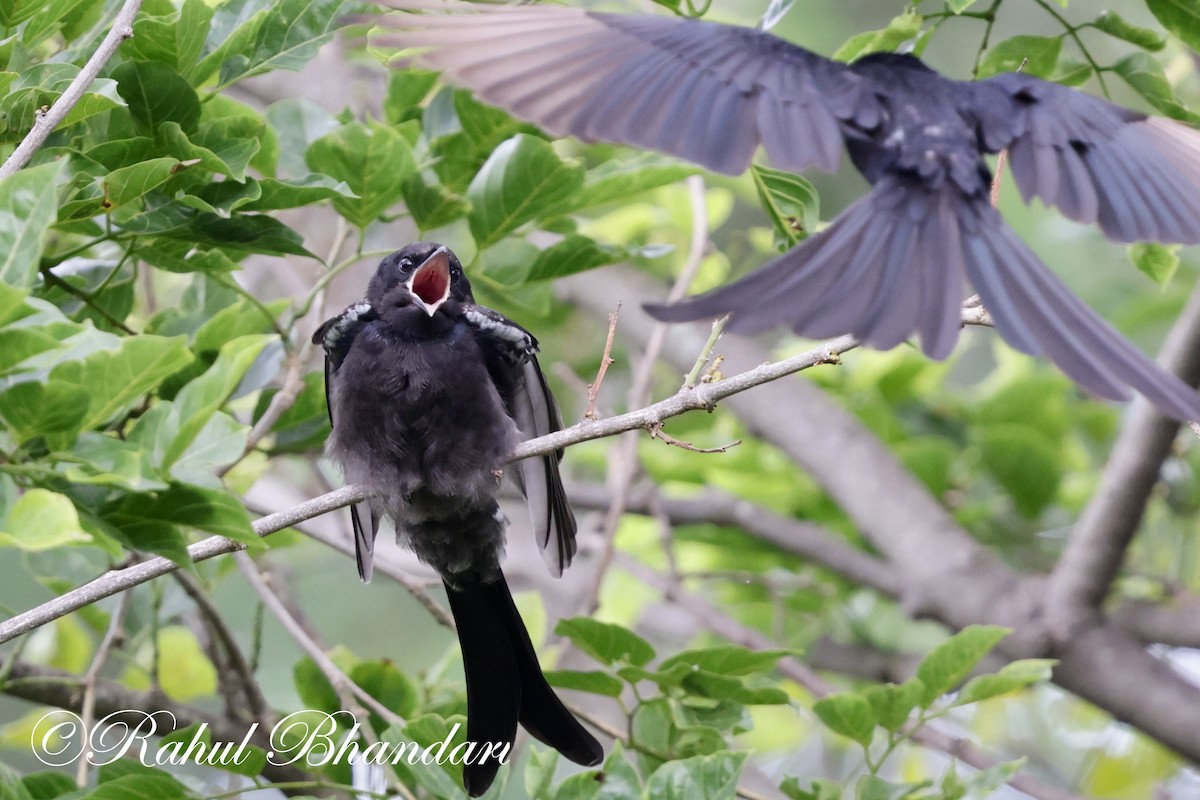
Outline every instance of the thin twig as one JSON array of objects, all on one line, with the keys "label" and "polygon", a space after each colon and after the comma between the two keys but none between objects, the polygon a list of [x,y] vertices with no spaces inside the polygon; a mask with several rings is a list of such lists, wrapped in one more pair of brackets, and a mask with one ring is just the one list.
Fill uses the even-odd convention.
[{"label": "thin twig", "polygon": [[234,555],[236,563],[244,577],[266,607],[307,656],[312,659],[342,699],[344,706],[358,717],[365,716],[366,707],[387,721],[391,725],[402,726],[406,723],[400,716],[383,705],[359,686],[329,658],[322,647],[315,641],[306,626],[299,621],[268,582],[268,578],[248,554],[241,552]]},{"label": "thin twig", "polygon": [[133,35],[132,24],[141,6],[141,0],[126,0],[103,41],[68,87],[44,114],[38,114],[30,131],[0,169],[0,179],[7,177],[25,166],[54,130],[65,118],[95,80],[104,66],[116,52],[122,42]]},{"label": "thin twig", "polygon": [[[692,368],[685,377],[683,385],[686,388],[694,385],[701,380],[701,373],[710,358],[715,347],[724,331],[729,315],[725,315],[713,321],[709,338],[699,354]],[[714,364],[714,368],[719,364],[721,357],[719,355]]]},{"label": "thin twig", "polygon": [[265,727],[270,727],[273,716],[249,664],[232,631],[204,589],[189,571],[177,571],[171,574],[192,600],[206,620],[219,641],[237,678],[237,683],[247,703],[253,719],[259,722]]},{"label": "thin twig", "polygon": [[107,321],[127,335],[136,335],[136,331],[130,328],[126,324],[100,305],[93,296],[71,284],[48,269],[43,269],[41,273],[46,283],[57,287],[79,300],[102,316]]},{"label": "thin twig", "polygon": [[[125,615],[130,597],[130,593],[122,593],[118,599],[107,629],[82,680],[83,694],[81,714],[82,731],[91,731],[94,720],[97,682],[100,674],[113,648],[118,645],[123,637],[123,628]],[[84,750],[79,757],[76,773],[76,784],[81,788],[87,786],[90,749],[90,737],[84,736],[83,741]]]},{"label": "thin twig", "polygon": [[663,429],[662,423],[654,423],[646,427],[651,438],[659,439],[665,443],[692,452],[707,454],[713,454],[724,453],[743,442],[740,438],[728,444],[713,448],[702,448],[688,442],[680,440],[666,433]]},{"label": "thin twig", "polygon": [[[452,617],[448,611],[436,601],[420,582],[399,569],[383,561],[377,560],[374,566],[374,573],[386,576],[399,584],[415,598],[431,615],[440,625],[455,631],[455,625]],[[354,556],[354,547],[343,540],[306,527],[297,528],[307,536],[347,556]]]},{"label": "thin twig", "polygon": [[[568,446],[637,429],[644,429],[649,425],[692,410],[713,410],[720,401],[754,387],[830,361],[831,354],[843,353],[858,346],[858,341],[851,336],[843,336],[783,361],[768,363],[718,382],[701,384],[679,392],[664,400],[622,415],[585,422],[518,444],[510,458],[510,463],[541,455],[547,455]],[[98,600],[178,569],[178,564],[163,557],[155,557],[122,569],[111,570],[92,581],[25,612],[0,623],[0,644],[19,636]],[[251,527],[256,535],[265,536],[305,520],[371,497],[372,493],[363,486],[349,485],[254,521]],[[245,549],[245,545],[223,536],[212,536],[188,547],[188,555],[194,563]]]},{"label": "thin twig", "polygon": [[[613,491],[613,499],[601,523],[600,532],[601,550],[597,558],[594,576],[583,610],[586,614],[594,613],[599,604],[599,597],[606,571],[611,563],[616,529],[624,512],[624,497],[632,485],[638,470],[637,448],[640,436],[631,432],[619,441],[610,456],[608,481]],[[687,178],[692,217],[692,232],[687,260],[667,297],[669,303],[684,297],[698,271],[708,245],[709,233],[704,181],[699,175]],[[627,408],[638,408],[648,401],[651,393],[654,370],[667,339],[669,324],[658,322],[654,327],[636,367],[627,398]]]},{"label": "thin twig", "polygon": [[597,419],[596,407],[597,397],[601,386],[608,369],[615,361],[611,356],[617,322],[622,304],[618,303],[616,308],[609,316],[609,322],[607,336],[599,368],[595,379],[587,388],[587,402],[583,418],[587,420],[593,420]]}]

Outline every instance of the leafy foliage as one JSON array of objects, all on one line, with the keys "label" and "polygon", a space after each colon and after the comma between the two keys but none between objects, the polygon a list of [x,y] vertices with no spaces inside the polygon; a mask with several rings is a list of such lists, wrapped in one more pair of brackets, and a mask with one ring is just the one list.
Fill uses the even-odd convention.
[{"label": "leafy foliage", "polygon": [[[600,350],[552,300],[551,280],[625,261],[662,280],[684,262],[692,222],[683,181],[695,168],[657,155],[558,141],[416,68],[383,72],[373,112],[358,113],[291,98],[260,107],[250,79],[306,69],[359,6],[340,0],[146,0],[130,38],[28,166],[0,184],[0,546],[21,581],[58,595],[111,566],[160,554],[216,596],[229,567],[193,564],[187,546],[209,534],[261,551],[244,495],[264,473],[319,475],[310,465],[328,431],[321,374],[311,368],[303,338],[338,273],[379,256],[367,244],[406,235],[454,241],[482,301],[522,315],[553,355],[584,375],[594,371]],[[617,569],[604,586],[604,619],[562,619],[554,634],[589,660],[582,668],[547,670],[549,682],[616,712],[626,723],[602,768],[565,774],[555,753],[533,747],[525,766],[501,774],[536,800],[734,798],[744,771],[806,742],[851,749],[854,770],[824,777],[771,766],[781,792],[795,799],[983,797],[1014,776],[1020,760],[961,775],[958,767],[900,763],[932,720],[983,720],[971,733],[1003,727],[987,717],[995,702],[1051,679],[1052,661],[1002,662],[994,651],[1005,630],[972,625],[947,638],[904,618],[898,606],[723,518],[676,527],[672,567],[745,627],[769,634],[779,648],[751,649],[711,637],[670,646],[633,630],[650,600],[647,588]],[[881,439],[960,523],[1012,561],[1038,567],[1057,546],[1045,536],[1078,511],[1115,427],[1115,411],[1075,396],[1065,380],[1001,350],[985,382],[901,351],[855,354],[854,363],[813,376]],[[1200,40],[1200,6],[1192,0],[1146,0],[1161,29],[1127,21],[1150,19],[1137,5],[1071,24],[1048,2],[1049,24],[994,42],[992,25],[1016,3],[897,3],[884,27],[855,33],[831,52],[846,62],[880,51],[927,51],[946,39],[976,48],[975,77],[1016,70],[1105,92],[1112,77],[1159,113],[1196,123],[1179,63]],[[126,632],[113,680],[153,701],[239,705],[219,635],[180,592],[157,588],[131,600],[127,617],[100,605],[56,622],[20,656],[82,676],[111,624]],[[864,548],[847,516],[784,456],[727,417],[673,420],[675,434],[704,447],[744,438],[745,444],[716,459],[647,441],[637,454],[646,476],[674,498],[718,490],[785,520],[823,526],[848,547]],[[0,147],[10,152],[79,73],[116,7],[102,0],[0,3]],[[711,179],[702,199],[719,249],[702,259],[695,288],[712,286],[821,228],[818,183],[758,164],[741,180]],[[427,669],[340,649],[332,658],[374,703],[362,724],[378,742],[454,747],[464,741],[462,682],[441,662]],[[218,784],[176,780],[171,770],[121,761],[98,770],[85,790],[60,772],[0,770],[0,798],[194,798],[217,792]],[[888,656],[919,653],[915,670],[897,682],[849,679],[819,698],[798,685],[789,668],[831,640]],[[347,697],[312,660],[289,655],[282,708],[334,719],[331,742],[364,734],[342,715]],[[1178,303],[1189,259],[1169,246],[1131,246],[1130,283],[1154,294],[1120,324]],[[1179,768],[1175,758],[1140,738],[1126,752],[1097,755],[1087,790],[1149,797],[1152,781],[1124,793],[1134,761],[1157,780]],[[458,766],[396,763],[392,779],[423,799],[462,797]],[[642,564],[661,568],[662,552],[647,517],[625,515],[616,546]],[[1161,502],[1162,538],[1185,540],[1200,494],[1179,484]],[[350,769],[296,739],[288,741],[316,786],[349,783]],[[1171,585],[1196,583],[1194,560],[1146,554],[1138,565]],[[594,479],[608,466],[603,444],[573,449],[571,468]],[[252,745],[243,762],[216,767],[269,782],[267,749]],[[9,724],[1,741],[27,748],[27,719]],[[256,666],[266,671],[261,625],[247,623]],[[247,289],[262,273],[283,279],[283,293]],[[766,15],[782,26],[802,11],[779,2]],[[164,745],[214,735],[188,727],[160,741]],[[279,533],[270,547],[295,552],[298,537]],[[663,0],[675,12],[701,16],[707,8]],[[1180,456],[1171,468],[1194,472],[1195,456]]]}]

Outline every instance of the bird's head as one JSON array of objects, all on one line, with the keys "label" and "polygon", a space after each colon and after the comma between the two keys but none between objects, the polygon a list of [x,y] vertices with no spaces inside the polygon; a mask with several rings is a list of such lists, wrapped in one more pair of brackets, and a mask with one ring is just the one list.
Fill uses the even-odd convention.
[{"label": "bird's head", "polygon": [[411,296],[413,303],[421,308],[431,317],[448,298],[463,302],[473,302],[472,290],[458,259],[450,249],[435,242],[418,242],[407,246],[389,255],[382,260],[368,287],[367,301],[377,307],[382,307],[386,296],[399,286],[404,286]]}]

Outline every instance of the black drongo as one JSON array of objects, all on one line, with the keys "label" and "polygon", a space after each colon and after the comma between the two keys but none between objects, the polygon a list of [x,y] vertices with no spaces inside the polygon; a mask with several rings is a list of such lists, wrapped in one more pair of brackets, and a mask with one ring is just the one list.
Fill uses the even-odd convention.
[{"label": "black drongo", "polygon": [[379,22],[398,31],[383,41],[425,50],[422,59],[488,101],[555,134],[654,148],[732,175],[746,170],[759,144],[780,169],[837,168],[842,144],[874,189],[819,232],[740,281],[672,306],[647,306],[659,320],[686,321],[731,313],[730,330],[751,334],[782,323],[805,337],[822,338],[848,333],[885,350],[918,333],[924,352],[938,360],[950,354],[960,332],[960,307],[967,281],[977,290],[1004,339],[1024,353],[1045,355],[1082,386],[1107,399],[1127,399],[1132,387],[1174,419],[1200,420],[1200,394],[1160,368],[1075,297],[1014,234],[989,202],[990,171],[984,156],[1007,148],[1016,184],[1026,202],[1037,196],[1075,220],[1097,224],[1112,240],[1200,243],[1200,133],[1177,122],[1132,111],[1066,87],[1015,72],[972,83],[949,80],[909,55],[873,54],[851,64],[836,63],[761,31],[676,17],[618,15],[553,6],[443,6],[454,13],[389,15]]},{"label": "black drongo", "polygon": [[[351,511],[360,576],[368,581],[379,522],[385,516],[394,521],[398,538],[442,576],[458,632],[466,676],[469,740],[480,747],[512,744],[518,722],[532,735],[581,765],[596,765],[603,757],[601,746],[566,709],[544,679],[535,652],[500,569],[507,522],[495,500],[501,477],[517,442],[561,428],[558,411],[536,359],[537,342],[529,332],[492,309],[477,305],[458,259],[445,246],[424,242],[407,246],[382,260],[364,299],[322,325],[313,337],[326,354],[326,393],[332,428],[326,452],[343,466],[347,481],[371,488],[377,496]],[[510,469],[526,496],[537,540],[552,572],[559,576],[574,556],[576,524],[558,473],[561,452],[519,463]],[[482,794],[494,780],[500,762],[492,759],[464,765],[464,784],[470,796]]]}]

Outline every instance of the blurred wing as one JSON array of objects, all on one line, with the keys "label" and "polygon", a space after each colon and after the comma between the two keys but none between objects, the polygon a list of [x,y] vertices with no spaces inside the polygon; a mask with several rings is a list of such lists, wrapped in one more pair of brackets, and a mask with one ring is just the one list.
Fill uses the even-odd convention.
[{"label": "blurred wing", "polygon": [[673,306],[646,306],[657,319],[673,322],[709,318],[730,312],[729,331],[752,334],[782,323],[803,337],[818,339],[850,334],[879,349],[890,349],[919,332],[924,352],[936,359],[948,357],[959,335],[964,272],[959,241],[964,218],[972,215],[970,200],[947,184],[940,192],[892,176],[879,181],[871,193],[846,209],[829,226],[743,279]]},{"label": "blurred wing", "polygon": [[729,330],[752,334],[782,322],[804,337],[825,338],[849,333],[880,349],[890,348],[917,332],[925,352],[936,359],[948,355],[958,336],[964,274],[975,287],[1003,337],[1015,348],[1032,355],[1045,355],[1078,384],[1103,398],[1125,400],[1134,388],[1163,413],[1181,421],[1200,417],[1200,394],[1174,375],[1162,369],[1080,301],[1011,230],[984,198],[971,199],[950,188],[938,192],[907,185],[895,177],[882,180],[869,195],[848,208],[826,229],[739,281],[676,305],[647,307],[654,317],[668,321],[685,321],[731,313]]},{"label": "blurred wing", "polygon": [[389,15],[378,20],[382,26],[397,31],[381,37],[381,43],[427,50],[419,58],[491,103],[558,136],[573,135],[585,141],[616,142],[663,151],[731,175],[745,171],[760,143],[776,167],[797,172],[813,164],[833,172],[837,168],[842,142],[839,120],[855,116],[860,100],[874,108],[874,96],[862,90],[865,81],[841,65],[758,30],[674,17],[607,14],[557,6],[499,6],[457,3],[436,4],[387,0],[388,6],[463,12]]},{"label": "blurred wing", "polygon": [[[562,428],[557,407],[536,358],[537,342],[528,331],[492,309],[475,305],[465,305],[465,320],[474,329],[485,358],[489,372],[509,412],[525,439],[537,438]],[[561,480],[558,465],[563,453],[558,452],[519,463],[521,487],[525,493],[536,540],[551,573],[559,578],[576,553],[576,522]]]},{"label": "blurred wing", "polygon": [[1200,243],[1200,131],[1166,118],[1149,117],[1077,91],[1025,75],[1007,74],[978,83],[973,91],[986,145],[992,151],[1008,148],[1012,173],[1026,203],[1036,196],[1074,220],[1098,224],[1109,238],[1122,242],[1145,241]]},{"label": "blurred wing", "polygon": [[1074,295],[1008,227],[993,208],[982,208],[983,223],[973,236],[964,236],[965,262],[969,279],[978,291],[999,332],[1017,348],[1032,354],[1044,354],[1077,383],[1101,397],[1117,400],[1128,400],[1130,388],[1142,394],[1163,414],[1180,421],[1200,420],[1200,395],[1177,376],[1165,370],[1127,340]]},{"label": "blurred wing", "polygon": [[[315,331],[312,340],[313,344],[321,344],[325,353],[325,390],[328,412],[331,426],[335,424],[334,394],[333,388],[338,370],[349,352],[355,338],[365,324],[377,318],[375,310],[365,301],[350,306],[337,316],[326,321]],[[357,566],[360,577],[365,583],[371,579],[373,562],[373,544],[379,529],[380,516],[366,502],[350,505],[350,512],[355,544]],[[364,515],[369,522],[369,531],[363,523]]]}]

